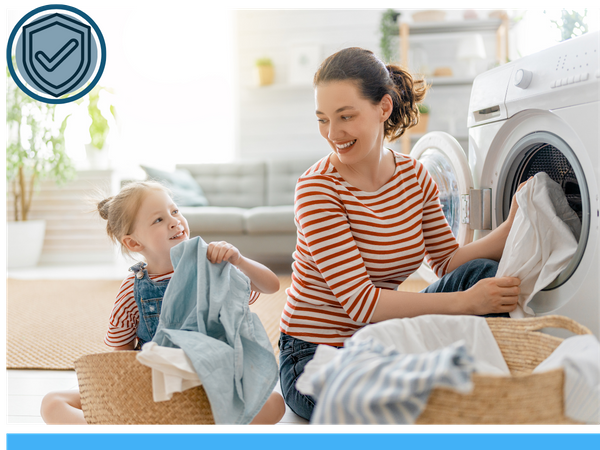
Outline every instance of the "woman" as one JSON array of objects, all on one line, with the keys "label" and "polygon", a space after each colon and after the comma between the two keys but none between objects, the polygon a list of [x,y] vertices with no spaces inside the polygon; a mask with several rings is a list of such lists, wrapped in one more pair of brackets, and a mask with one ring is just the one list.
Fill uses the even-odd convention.
[{"label": "woman", "polygon": [[[315,164],[298,180],[295,196],[295,219],[299,235],[294,256],[292,283],[280,323],[280,377],[283,395],[290,409],[309,420],[314,404],[314,399],[298,392],[294,384],[320,343],[339,347],[360,328],[368,324],[394,318],[412,317],[424,314],[446,314],[505,315],[516,308],[520,281],[516,278],[493,278],[517,209],[514,197],[508,220],[484,238],[460,248],[442,212],[437,187],[423,166],[411,157],[393,152],[383,146],[384,140],[393,141],[418,122],[417,104],[423,100],[427,89],[423,81],[414,81],[409,73],[396,66],[383,64],[371,51],[358,48],[347,48],[327,58],[315,74],[314,81],[317,120],[320,132],[334,151]],[[420,266],[424,257],[441,279],[420,293],[399,292],[395,289]]]}]

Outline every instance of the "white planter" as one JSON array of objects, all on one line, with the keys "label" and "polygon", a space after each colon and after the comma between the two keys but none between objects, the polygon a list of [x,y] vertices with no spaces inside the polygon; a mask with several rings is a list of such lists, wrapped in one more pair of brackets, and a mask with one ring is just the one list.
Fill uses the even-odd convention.
[{"label": "white planter", "polygon": [[30,221],[7,222],[7,268],[13,268],[32,267],[37,265],[41,254],[44,241],[46,220],[28,220]]},{"label": "white planter", "polygon": [[101,170],[108,169],[110,165],[108,148],[108,144],[106,144],[101,151],[90,144],[86,144],[86,156],[88,164],[90,169],[97,170]]}]

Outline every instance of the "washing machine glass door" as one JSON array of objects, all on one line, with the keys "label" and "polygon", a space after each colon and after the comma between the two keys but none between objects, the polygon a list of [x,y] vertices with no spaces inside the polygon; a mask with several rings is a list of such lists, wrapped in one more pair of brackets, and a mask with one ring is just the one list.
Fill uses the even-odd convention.
[{"label": "washing machine glass door", "polygon": [[452,231],[460,246],[470,243],[473,239],[473,233],[466,219],[466,206],[463,202],[467,197],[473,185],[472,178],[466,155],[458,141],[450,135],[444,132],[430,132],[418,140],[412,150],[410,155],[422,163],[437,185],[440,195],[440,201],[443,211]]}]

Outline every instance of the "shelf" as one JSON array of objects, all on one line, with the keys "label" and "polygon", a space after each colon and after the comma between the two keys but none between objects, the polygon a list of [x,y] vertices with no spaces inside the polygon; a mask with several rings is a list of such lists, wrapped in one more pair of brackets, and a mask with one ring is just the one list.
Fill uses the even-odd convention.
[{"label": "shelf", "polygon": [[433,86],[454,85],[471,85],[475,79],[472,77],[454,77],[450,76],[448,77],[425,77],[425,81]]},{"label": "shelf", "polygon": [[308,84],[299,84],[277,83],[272,84],[264,86],[250,85],[244,85],[243,88],[248,90],[261,91],[273,91],[296,90],[308,90],[308,89],[312,90],[313,88],[312,84],[306,83]]},{"label": "shelf", "polygon": [[499,28],[502,23],[502,19],[485,19],[483,20],[470,20],[448,21],[422,22],[403,22],[409,26],[411,35],[442,33],[471,32],[482,32],[486,31],[495,32]]}]

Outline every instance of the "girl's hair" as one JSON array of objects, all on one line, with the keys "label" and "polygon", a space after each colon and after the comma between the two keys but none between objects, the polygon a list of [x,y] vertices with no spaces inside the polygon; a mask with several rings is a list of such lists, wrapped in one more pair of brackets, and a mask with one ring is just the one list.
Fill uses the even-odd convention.
[{"label": "girl's hair", "polygon": [[375,104],[379,103],[385,94],[389,94],[393,101],[393,109],[390,116],[384,124],[384,136],[390,142],[397,139],[409,128],[417,124],[419,119],[418,105],[424,98],[428,87],[423,79],[415,80],[409,72],[396,65],[386,65],[371,51],[356,47],[351,47],[342,50],[330,56],[322,62],[315,74],[313,82],[314,87],[320,84],[335,81],[349,80],[356,82],[361,95]]},{"label": "girl's hair", "polygon": [[163,185],[155,181],[135,181],[129,183],[122,187],[119,193],[114,196],[103,199],[97,203],[97,209],[101,218],[107,221],[106,231],[109,237],[114,243],[119,244],[123,253],[130,255],[129,251],[122,243],[123,236],[130,235],[134,230],[136,217],[140,206],[144,198],[150,190],[162,190],[170,196],[169,190]]}]

